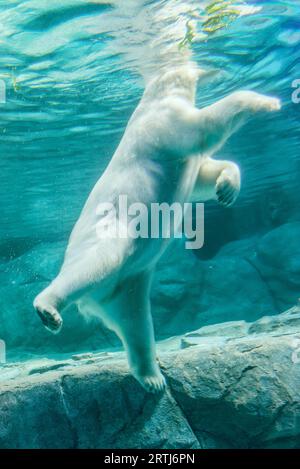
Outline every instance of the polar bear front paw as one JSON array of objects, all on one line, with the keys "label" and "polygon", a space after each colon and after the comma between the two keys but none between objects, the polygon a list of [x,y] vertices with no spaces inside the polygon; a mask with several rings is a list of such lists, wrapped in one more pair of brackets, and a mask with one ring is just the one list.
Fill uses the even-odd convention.
[{"label": "polar bear front paw", "polygon": [[281,108],[281,103],[279,99],[266,96],[262,95],[258,95],[257,98],[255,105],[255,110],[259,111],[263,111],[270,112],[279,111]]},{"label": "polar bear front paw", "polygon": [[63,322],[62,318],[56,309],[52,306],[48,305],[49,306],[36,303],[34,306],[38,315],[41,318],[42,322],[46,329],[55,334],[59,333],[62,327]]},{"label": "polar bear front paw", "polygon": [[232,164],[229,168],[222,171],[216,182],[216,196],[219,203],[225,207],[230,207],[236,200],[239,194],[240,190],[240,173],[239,169],[236,164]]},{"label": "polar bear front paw", "polygon": [[239,103],[240,107],[249,109],[253,112],[270,112],[279,111],[281,108],[281,102],[279,99],[261,94],[253,91],[241,91],[236,93]]}]

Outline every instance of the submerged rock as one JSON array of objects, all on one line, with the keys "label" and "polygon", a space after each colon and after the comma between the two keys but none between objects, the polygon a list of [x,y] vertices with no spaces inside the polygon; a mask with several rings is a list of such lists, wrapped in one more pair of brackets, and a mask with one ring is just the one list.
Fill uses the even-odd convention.
[{"label": "submerged rock", "polygon": [[185,250],[181,244],[174,243],[158,265],[152,290],[153,313],[159,334],[163,336],[172,335],[189,331],[202,326],[232,320],[243,320],[252,321],[267,314],[276,314],[278,310],[269,287],[250,258],[250,252],[253,256],[253,239],[249,239],[248,256],[246,249],[247,241],[243,240],[241,252],[241,242],[233,243],[228,252],[224,249],[215,258],[205,261],[199,260],[193,252]]},{"label": "submerged rock", "polygon": [[182,243],[173,244],[158,266],[152,292],[154,314],[159,331],[163,331],[163,335],[182,333],[206,325],[231,320],[240,320],[253,321],[265,315],[278,314],[296,303],[300,295],[300,221],[282,225],[270,231],[261,237],[257,236],[232,242],[225,245],[212,260],[200,261],[193,252],[185,250]]},{"label": "submerged rock", "polygon": [[[7,375],[0,385],[0,448],[282,448],[300,448],[300,308],[296,307],[283,314],[262,319],[253,323],[240,322],[208,326],[171,341],[161,342],[158,347],[162,369],[167,379],[168,387],[164,394],[156,396],[147,394],[128,373],[124,353],[81,354],[63,361],[43,360],[3,366],[3,371],[19,370],[19,376]],[[183,345],[184,341],[193,341],[187,348]]]},{"label": "submerged rock", "polygon": [[276,303],[279,311],[295,303],[299,299],[300,283],[300,221],[283,225],[267,233],[259,242],[257,246],[257,255],[255,259],[255,264],[262,277],[268,286]]}]

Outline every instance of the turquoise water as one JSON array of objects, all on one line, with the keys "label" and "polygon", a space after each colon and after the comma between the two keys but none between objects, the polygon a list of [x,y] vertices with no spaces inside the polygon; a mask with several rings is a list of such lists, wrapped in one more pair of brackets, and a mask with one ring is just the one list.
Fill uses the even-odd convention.
[{"label": "turquoise water", "polygon": [[[72,316],[62,338],[49,338],[34,314],[31,304],[34,297],[55,274],[60,263],[69,234],[90,191],[109,161],[123,134],[125,127],[143,92],[144,78],[157,72],[161,64],[172,67],[173,56],[168,57],[169,47],[183,40],[192,11],[198,11],[203,1],[136,1],[113,2],[80,0],[24,1],[0,2],[0,78],[6,84],[6,104],[0,104],[0,260],[1,264],[0,337],[7,341],[8,353],[24,357],[29,353],[38,354],[92,349],[116,345],[103,333],[97,338],[89,325],[80,322],[80,333]],[[207,241],[203,250],[195,254],[205,262],[214,257],[229,242],[260,237],[281,226],[292,223],[295,231],[299,218],[300,138],[299,127],[300,105],[292,102],[292,82],[300,77],[299,47],[300,43],[299,1],[265,1],[251,0],[250,4],[262,8],[254,14],[242,17],[203,40],[201,19],[196,20],[198,39],[191,44],[193,59],[199,66],[218,71],[210,83],[198,88],[197,103],[200,107],[209,104],[238,89],[250,89],[279,97],[283,104],[282,111],[276,115],[260,117],[243,127],[226,145],[219,156],[238,162],[242,170],[243,188],[235,207],[227,211],[212,203],[207,206]],[[296,301],[298,282],[291,295],[283,283],[276,287],[286,292],[271,313],[286,309]],[[292,253],[294,273],[298,275],[297,253]],[[191,327],[200,327],[202,318],[192,323]],[[237,319],[228,313],[221,320]],[[167,329],[158,332],[164,337],[170,334]],[[286,245],[291,244],[287,234]],[[239,317],[243,317],[243,305]]]}]

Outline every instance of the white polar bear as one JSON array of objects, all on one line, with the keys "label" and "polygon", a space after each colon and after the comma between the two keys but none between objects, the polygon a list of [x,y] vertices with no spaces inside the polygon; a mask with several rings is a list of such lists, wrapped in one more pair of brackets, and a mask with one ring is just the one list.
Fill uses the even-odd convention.
[{"label": "white polar bear", "polygon": [[156,359],[154,335],[149,297],[151,277],[157,262],[166,247],[166,239],[119,238],[109,239],[99,237],[99,222],[102,216],[97,209],[100,203],[115,203],[120,194],[126,195],[129,203],[141,202],[148,206],[152,203],[168,203],[189,201],[195,188],[198,200],[216,199],[225,206],[233,203],[240,189],[240,169],[233,163],[225,161],[215,161],[210,157],[223,145],[227,138],[252,115],[261,111],[274,111],[280,109],[280,103],[277,99],[246,91],[236,92],[214,104],[200,110],[195,107],[196,81],[202,73],[189,64],[167,72],[149,83],[139,104],[131,118],[121,141],[110,163],[92,191],[72,232],[60,272],[50,285],[35,298],[34,306],[47,329],[55,333],[59,331],[62,325],[61,311],[72,303],[76,303],[80,311],[97,313],[108,327],[116,332],[124,344],[132,374],[148,392],[159,392],[165,387],[165,381]]}]

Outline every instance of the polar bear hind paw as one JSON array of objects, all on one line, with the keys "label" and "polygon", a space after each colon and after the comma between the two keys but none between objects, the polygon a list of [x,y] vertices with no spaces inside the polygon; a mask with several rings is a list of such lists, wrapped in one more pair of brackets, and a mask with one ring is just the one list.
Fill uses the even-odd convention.
[{"label": "polar bear hind paw", "polygon": [[139,375],[134,375],[137,380],[146,391],[153,394],[158,394],[164,391],[166,387],[166,381],[164,377],[160,371],[158,371],[158,372],[152,375],[141,376]]},{"label": "polar bear hind paw", "polygon": [[34,306],[36,310],[37,313],[42,321],[42,322],[46,329],[50,331],[51,333],[55,334],[59,333],[62,327],[63,322],[62,318],[58,312],[53,306],[49,305],[44,305],[39,303],[35,303]]},{"label": "polar bear hind paw", "polygon": [[233,205],[237,198],[239,194],[240,190],[240,176],[238,170],[234,171],[230,171],[224,170],[219,177],[216,182],[216,188],[215,186],[217,200],[219,204],[225,207],[229,207]]}]

